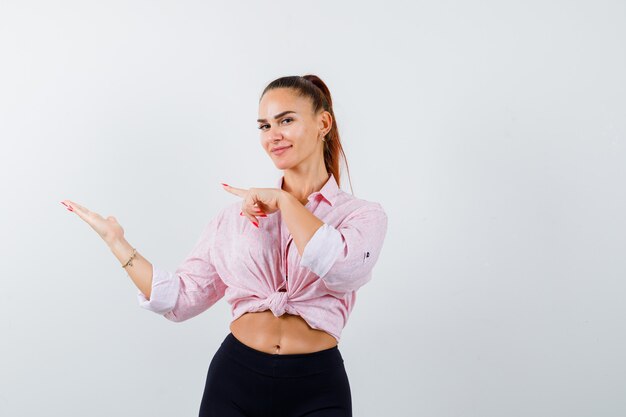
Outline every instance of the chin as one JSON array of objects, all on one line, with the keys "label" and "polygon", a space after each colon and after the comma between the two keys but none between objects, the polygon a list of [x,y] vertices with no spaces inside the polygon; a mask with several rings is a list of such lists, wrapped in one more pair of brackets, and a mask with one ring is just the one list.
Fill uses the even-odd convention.
[{"label": "chin", "polygon": [[293,162],[289,160],[277,158],[276,159],[272,156],[270,156],[270,158],[276,167],[278,169],[283,170],[288,169],[294,166]]},{"label": "chin", "polygon": [[280,162],[275,162],[275,167],[280,170],[285,170],[290,168],[294,165],[288,163],[282,162],[282,161]]}]

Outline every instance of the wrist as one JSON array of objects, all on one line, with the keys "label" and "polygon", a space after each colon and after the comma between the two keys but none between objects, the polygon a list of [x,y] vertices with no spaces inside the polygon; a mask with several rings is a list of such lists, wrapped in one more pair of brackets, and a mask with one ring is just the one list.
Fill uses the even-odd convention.
[{"label": "wrist", "polygon": [[124,237],[119,237],[107,243],[108,247],[118,260],[122,266],[126,265],[130,259],[131,261],[136,255],[135,248],[132,247],[129,242],[128,243]]},{"label": "wrist", "polygon": [[293,198],[293,196],[286,191],[284,190],[280,190],[280,191],[277,204],[279,209],[281,209],[281,205],[283,205],[291,198]]},{"label": "wrist", "polygon": [[122,238],[117,238],[111,241],[106,242],[108,247],[114,252],[119,252],[131,246],[126,240],[124,237],[120,237]]}]

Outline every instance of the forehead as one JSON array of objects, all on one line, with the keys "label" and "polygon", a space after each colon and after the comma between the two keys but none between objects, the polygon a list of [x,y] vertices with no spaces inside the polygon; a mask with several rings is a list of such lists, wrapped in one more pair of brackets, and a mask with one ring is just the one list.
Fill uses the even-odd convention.
[{"label": "forehead", "polygon": [[294,90],[285,88],[278,88],[266,92],[259,103],[259,118],[269,119],[274,117],[274,115],[286,110],[292,110],[301,114],[311,111],[311,102],[305,97],[298,95]]}]

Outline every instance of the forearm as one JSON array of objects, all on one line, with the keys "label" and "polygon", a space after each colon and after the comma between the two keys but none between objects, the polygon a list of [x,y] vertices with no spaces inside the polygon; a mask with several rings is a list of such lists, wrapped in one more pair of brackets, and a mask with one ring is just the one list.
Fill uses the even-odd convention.
[{"label": "forearm", "polygon": [[282,191],[279,201],[279,207],[282,216],[290,232],[297,247],[298,253],[302,256],[305,247],[308,242],[315,233],[324,223],[324,222],[314,215],[308,210],[294,197],[286,191]]},{"label": "forearm", "polygon": [[[149,299],[151,294],[153,270],[152,264],[147,260],[137,251],[132,261],[132,266],[127,264],[125,270],[139,290]],[[108,245],[109,247],[120,263],[120,266],[126,264],[133,252],[133,248],[123,237],[122,239],[114,242]]]}]

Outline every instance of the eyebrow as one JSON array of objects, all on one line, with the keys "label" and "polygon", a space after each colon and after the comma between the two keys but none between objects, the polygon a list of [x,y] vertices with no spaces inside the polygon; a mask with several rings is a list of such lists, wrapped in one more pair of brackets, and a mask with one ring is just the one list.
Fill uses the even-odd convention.
[{"label": "eyebrow", "polygon": [[[289,113],[297,113],[294,111],[289,110],[282,112],[274,116],[274,120],[275,120]],[[267,122],[267,119],[257,119],[257,122]]]}]

